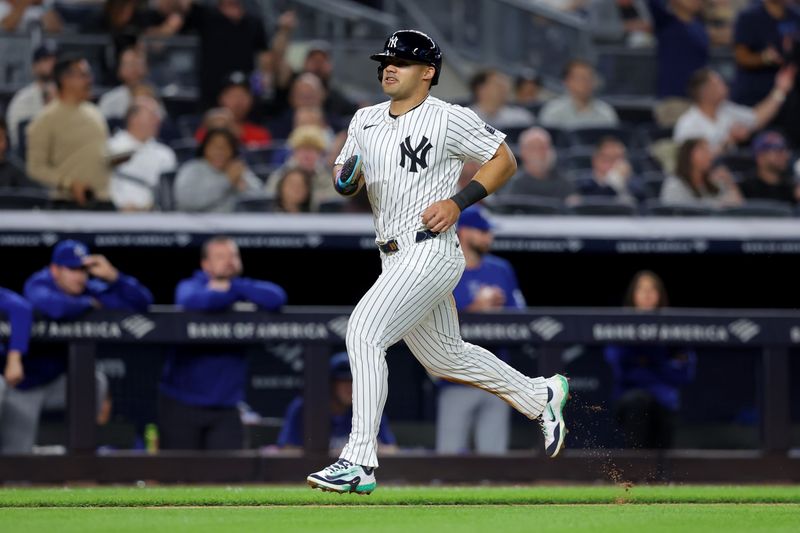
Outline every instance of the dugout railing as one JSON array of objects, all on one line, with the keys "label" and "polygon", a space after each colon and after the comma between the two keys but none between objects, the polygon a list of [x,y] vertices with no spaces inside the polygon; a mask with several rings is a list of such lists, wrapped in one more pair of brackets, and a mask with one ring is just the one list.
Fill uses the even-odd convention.
[{"label": "dugout railing", "polygon": [[[343,343],[349,308],[289,308],[284,313],[232,312],[221,314],[188,313],[172,308],[157,308],[145,314],[94,311],[81,320],[58,322],[39,320],[33,326],[33,342],[68,342],[68,454],[57,456],[0,456],[1,481],[60,482],[75,480],[122,482],[149,479],[167,482],[233,482],[296,481],[328,461],[329,426],[327,361],[332,347]],[[791,421],[789,364],[790,350],[800,344],[800,312],[765,310],[674,309],[652,315],[613,309],[531,309],[517,313],[469,315],[462,316],[462,335],[471,342],[510,346],[528,344],[539,346],[539,373],[546,375],[563,369],[562,350],[571,345],[658,343],[704,347],[754,348],[761,350],[761,448],[756,450],[672,450],[664,452],[641,450],[566,450],[561,458],[551,461],[541,453],[518,452],[496,457],[440,456],[426,453],[400,454],[382,459],[382,480],[474,482],[485,479],[501,482],[549,480],[654,480],[728,482],[800,482],[800,454],[791,449]],[[302,453],[269,455],[253,451],[222,453],[164,452],[154,455],[133,452],[95,453],[94,388],[95,353],[99,344],[171,345],[205,343],[253,344],[267,341],[295,341],[304,345],[305,447]],[[9,324],[0,320],[0,336],[8,336]]]}]

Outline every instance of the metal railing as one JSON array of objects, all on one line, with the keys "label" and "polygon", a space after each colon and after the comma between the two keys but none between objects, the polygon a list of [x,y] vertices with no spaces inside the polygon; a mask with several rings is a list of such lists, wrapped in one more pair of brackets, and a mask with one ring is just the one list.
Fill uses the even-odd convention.
[{"label": "metal railing", "polygon": [[[67,479],[127,480],[132,474],[136,479],[237,480],[291,480],[315,462],[324,462],[328,452],[330,426],[328,407],[328,356],[333,346],[342,344],[349,308],[287,308],[284,313],[236,312],[217,314],[160,309],[144,314],[94,311],[82,319],[60,322],[39,321],[33,324],[33,341],[69,343],[68,402],[68,441],[70,453],[65,457],[0,457],[0,476],[7,480],[57,481]],[[97,344],[211,344],[244,345],[267,341],[290,341],[304,344],[304,455],[264,458],[256,453],[200,454],[188,451],[166,453],[160,460],[123,453],[112,457],[95,455],[94,389]],[[540,345],[539,376],[564,371],[563,348],[575,344],[660,344],[702,347],[761,348],[760,396],[762,441],[760,451],[648,452],[604,451],[605,456],[634,470],[666,469],[682,480],[799,480],[798,457],[791,451],[789,350],[800,343],[800,312],[768,310],[673,309],[654,314],[615,309],[531,309],[516,313],[465,315],[461,317],[463,338],[482,345]],[[556,469],[544,466],[548,459],[529,454],[477,459],[414,455],[393,457],[389,477],[421,481],[432,478],[473,481],[486,478],[502,481],[525,479],[597,479],[600,463],[596,452],[566,451]],[[8,336],[9,324],[0,320],[0,336]],[[196,469],[192,474],[182,470],[188,461]],[[134,322],[148,327],[131,327]]]}]

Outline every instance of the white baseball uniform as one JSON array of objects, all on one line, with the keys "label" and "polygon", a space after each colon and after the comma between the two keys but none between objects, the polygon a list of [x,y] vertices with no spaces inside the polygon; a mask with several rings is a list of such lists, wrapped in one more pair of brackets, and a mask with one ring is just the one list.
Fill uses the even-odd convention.
[{"label": "white baseball uniform", "polygon": [[544,377],[529,378],[497,358],[488,350],[462,341],[452,292],[466,266],[454,227],[434,238],[417,241],[418,233],[426,230],[421,220],[422,211],[434,203],[454,196],[464,160],[469,158],[484,163],[492,158],[506,135],[486,124],[471,110],[447,103],[429,95],[421,104],[397,118],[389,114],[389,101],[357,111],[349,126],[347,140],[335,163],[340,164],[354,154],[361,154],[367,190],[373,212],[378,244],[396,238],[399,250],[389,253],[381,252],[382,273],[356,306],[349,320],[346,342],[353,378],[353,420],[349,440],[340,457],[353,463],[369,467],[377,466],[377,434],[387,395],[388,372],[385,356],[387,348],[402,339],[429,373],[438,377],[475,386],[493,393],[530,418],[535,420],[542,412],[548,398]]}]

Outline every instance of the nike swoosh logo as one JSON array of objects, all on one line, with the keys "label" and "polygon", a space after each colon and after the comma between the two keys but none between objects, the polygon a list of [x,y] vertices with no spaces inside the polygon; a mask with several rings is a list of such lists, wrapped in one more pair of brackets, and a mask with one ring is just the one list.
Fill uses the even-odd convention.
[{"label": "nike swoosh logo", "polygon": [[336,474],[332,476],[329,476],[329,479],[332,480],[338,480],[345,477],[352,474],[350,473],[352,472],[343,472],[345,473]]},{"label": "nike swoosh logo", "polygon": [[366,130],[372,127],[378,126],[376,125],[378,124],[373,124],[371,125],[365,125],[363,128],[363,130]]},{"label": "nike swoosh logo", "polygon": [[553,411],[551,407],[548,406],[548,408],[550,415],[550,422],[555,422],[556,420],[556,418]]}]

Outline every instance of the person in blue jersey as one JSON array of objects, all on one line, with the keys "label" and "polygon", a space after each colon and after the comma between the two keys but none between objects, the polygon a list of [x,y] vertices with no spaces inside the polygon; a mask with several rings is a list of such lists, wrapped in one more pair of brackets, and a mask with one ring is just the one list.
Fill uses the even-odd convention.
[{"label": "person in blue jersey", "polygon": [[[331,400],[330,398],[331,425],[329,451],[337,454],[341,451],[346,443],[352,427],[352,376],[347,352],[339,352],[331,357],[330,366]],[[283,425],[277,441],[278,447],[285,449],[301,448],[304,443],[304,400],[302,396],[298,396],[289,405],[286,412]],[[379,454],[393,453],[397,449],[395,437],[390,428],[385,413],[381,419],[377,437]]]},{"label": "person in blue jersey", "polygon": [[7,289],[0,287],[0,319],[7,320],[10,324],[10,333],[8,339],[0,341],[0,361],[3,371],[0,381],[0,416],[2,413],[2,403],[6,388],[18,385],[24,378],[24,368],[22,360],[28,350],[32,321],[32,307],[23,297]]},{"label": "person in blue jersey", "polygon": [[[181,347],[166,358],[161,379],[159,407],[160,443],[163,449],[192,449],[207,450],[240,449],[243,444],[243,429],[237,405],[244,401],[247,375],[247,363],[243,347],[224,345]],[[175,296],[176,304],[189,311],[218,312],[230,309],[236,302],[251,302],[263,310],[276,311],[288,300],[285,291],[274,283],[242,277],[242,263],[238,247],[232,239],[218,235],[203,243],[201,255],[201,268],[190,278],[182,280],[177,286]]]},{"label": "person in blue jersey", "polygon": [[[509,262],[489,253],[493,240],[492,227],[481,207],[471,206],[463,211],[457,222],[458,235],[466,262],[466,268],[453,293],[457,310],[461,312],[500,312],[505,309],[520,309],[526,306],[513,269]],[[474,452],[481,454],[502,454],[508,450],[511,412],[509,405],[499,398],[480,389],[440,380],[436,434],[436,453],[451,454],[468,452],[474,440]],[[497,355],[502,359],[507,359],[507,354],[497,350]]]},{"label": "person in blue jersey", "polygon": [[[74,240],[64,240],[54,246],[50,265],[33,274],[25,283],[24,296],[38,314],[53,320],[74,320],[92,309],[111,309],[144,312],[153,301],[151,292],[134,278],[121,272],[104,256],[90,253],[85,244]],[[0,439],[3,453],[30,453],[35,442],[40,413],[44,406],[64,406],[66,391],[66,346],[58,344],[40,344],[24,358],[21,379],[14,388],[7,389],[0,418]],[[98,406],[98,421],[107,420],[110,406],[107,394],[107,379],[100,373],[96,373]]]},{"label": "person in blue jersey", "polygon": [[[611,366],[614,378],[614,393],[616,417],[627,447],[660,449],[671,448],[674,432],[675,416],[680,404],[680,387],[694,380],[696,365],[696,354],[692,349],[666,346],[662,344],[640,345],[607,345],[604,350],[605,359]],[[640,271],[634,277],[626,293],[625,305],[641,312],[655,312],[668,305],[667,295],[661,278],[652,271]]]}]

